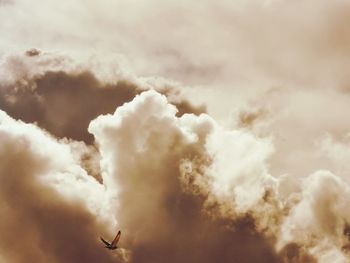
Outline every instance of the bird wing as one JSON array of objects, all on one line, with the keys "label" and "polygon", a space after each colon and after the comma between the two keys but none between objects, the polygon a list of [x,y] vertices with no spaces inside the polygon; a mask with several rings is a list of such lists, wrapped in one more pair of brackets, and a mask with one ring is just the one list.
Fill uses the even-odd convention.
[{"label": "bird wing", "polygon": [[100,236],[101,241],[107,246],[108,246],[112,245],[110,244],[105,240],[101,237]]},{"label": "bird wing", "polygon": [[111,246],[114,247],[116,246],[119,240],[121,235],[121,231],[118,231],[117,235],[116,236],[113,241],[112,240]]}]

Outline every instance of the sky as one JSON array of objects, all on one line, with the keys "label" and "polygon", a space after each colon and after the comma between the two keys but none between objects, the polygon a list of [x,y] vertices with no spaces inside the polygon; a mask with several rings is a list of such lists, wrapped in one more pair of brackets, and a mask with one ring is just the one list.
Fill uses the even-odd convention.
[{"label": "sky", "polygon": [[[174,262],[311,263],[348,263],[350,256],[350,213],[347,208],[350,197],[350,121],[346,113],[350,111],[350,81],[348,70],[350,63],[350,0],[293,1],[281,0],[189,1],[131,0],[71,1],[45,0],[0,0],[0,262],[100,262],[141,263]],[[112,240],[119,229],[122,233],[118,250],[106,251],[99,237]]]}]

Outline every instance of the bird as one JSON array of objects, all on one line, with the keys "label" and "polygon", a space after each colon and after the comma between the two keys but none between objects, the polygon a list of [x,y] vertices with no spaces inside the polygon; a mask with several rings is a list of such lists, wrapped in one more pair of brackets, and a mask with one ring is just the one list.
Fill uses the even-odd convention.
[{"label": "bird", "polygon": [[105,240],[101,237],[100,236],[101,241],[105,244],[105,248],[109,249],[110,250],[114,250],[118,248],[117,245],[117,244],[119,240],[121,235],[121,231],[119,230],[113,241],[110,243]]}]

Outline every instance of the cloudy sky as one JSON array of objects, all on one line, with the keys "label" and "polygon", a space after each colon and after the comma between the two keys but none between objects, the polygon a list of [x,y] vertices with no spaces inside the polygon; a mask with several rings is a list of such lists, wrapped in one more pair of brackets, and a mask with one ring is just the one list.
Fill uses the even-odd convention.
[{"label": "cloudy sky", "polygon": [[[350,0],[293,1],[281,0],[190,1],[92,0],[63,1],[53,0],[0,0],[0,263],[43,262],[196,263],[219,262],[264,263],[345,263],[350,261],[350,213],[347,208],[350,201],[350,119],[346,116],[350,109]],[[122,232],[118,250],[107,251],[98,237],[111,240],[120,228]]]}]

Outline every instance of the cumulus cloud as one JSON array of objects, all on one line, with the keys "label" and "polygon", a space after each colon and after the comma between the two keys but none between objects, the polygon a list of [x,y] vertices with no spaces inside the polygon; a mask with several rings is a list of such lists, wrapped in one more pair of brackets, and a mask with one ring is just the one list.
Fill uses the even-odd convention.
[{"label": "cumulus cloud", "polygon": [[[224,218],[213,219],[202,211],[206,196],[198,196],[182,190],[180,163],[184,160],[209,159],[204,150],[206,137],[215,127],[213,120],[206,116],[185,115],[181,117],[176,116],[177,108],[167,102],[166,98],[153,90],[136,97],[133,101],[116,110],[115,115],[101,116],[91,123],[89,130],[96,136],[101,156],[103,185],[87,174],[78,161],[84,145],[64,140],[59,141],[32,124],[27,124],[14,120],[3,112],[1,113],[2,159],[1,171],[3,184],[1,190],[3,212],[6,216],[0,224],[4,235],[1,244],[2,253],[9,262],[20,262],[28,259],[43,262],[50,260],[55,262],[76,261],[83,259],[87,262],[111,262],[118,259],[123,261],[123,251],[114,256],[105,252],[98,243],[97,233],[114,233],[111,227],[117,221],[119,227],[123,229],[123,246],[132,253],[132,262],[147,262],[167,259],[173,262],[183,261],[188,262],[221,259],[225,262],[237,258],[242,258],[243,262],[254,262],[258,257],[262,257],[264,262],[277,262],[278,258],[268,240],[256,231],[253,219],[248,216],[235,220]],[[20,254],[8,245],[14,243],[18,236],[23,234],[28,241]],[[15,218],[25,218],[24,223],[18,222]],[[253,248],[257,252],[253,255],[248,251]],[[203,254],[203,246],[208,253]]]},{"label": "cumulus cloud", "polygon": [[296,206],[292,208],[288,217],[283,224],[281,233],[282,235],[281,242],[293,241],[312,248],[312,250],[318,257],[320,262],[329,262],[329,260],[334,260],[334,262],[345,262],[348,255],[343,253],[348,253],[349,237],[346,231],[350,219],[348,211],[346,207],[350,197],[350,188],[346,183],[328,171],[320,171],[311,175],[303,180],[301,199]]},{"label": "cumulus cloud", "polygon": [[93,249],[98,245],[98,233],[109,231],[105,226],[106,222],[111,223],[108,217],[108,203],[104,188],[93,178],[89,176],[85,172],[74,159],[69,144],[61,143],[32,124],[27,124],[13,120],[1,110],[0,117],[1,162],[0,167],[1,185],[0,190],[2,219],[0,223],[1,234],[0,247],[1,253],[7,262],[21,262],[25,261],[46,262],[77,262],[83,260],[87,262],[93,262],[101,260],[105,262],[115,262],[114,258],[100,250]]},{"label": "cumulus cloud", "polygon": [[[326,262],[329,257],[339,258],[339,262],[343,262],[347,256],[348,238],[347,231],[349,219],[345,208],[349,194],[348,185],[331,172],[319,171],[303,179],[294,181],[295,187],[290,187],[295,179],[287,175],[276,179],[268,173],[268,160],[273,153],[273,148],[270,140],[259,138],[245,131],[229,131],[220,127],[207,115],[196,116],[192,115],[176,116],[176,110],[165,98],[154,92],[147,92],[120,108],[112,115],[100,116],[90,124],[89,131],[93,133],[98,143],[102,158],[101,163],[104,181],[111,185],[115,185],[116,217],[129,236],[127,242],[133,252],[133,262],[145,262],[164,259],[174,262],[213,261],[219,253],[223,262],[228,262],[235,258],[240,258],[246,262],[253,262],[258,257],[261,262]],[[198,247],[207,247],[203,258],[196,253]],[[239,249],[240,253],[228,252],[227,243]],[[209,242],[199,237],[201,234],[219,239]],[[247,252],[250,248],[256,252],[254,256]],[[226,233],[232,237],[228,241],[225,237]],[[217,237],[217,231],[224,231]],[[243,236],[250,237],[244,242]],[[216,242],[221,246],[216,248]],[[191,257],[187,256],[191,250]]]},{"label": "cumulus cloud", "polygon": [[[181,185],[181,172],[180,165],[182,161],[193,162],[199,159],[204,167],[212,153],[206,151],[206,138],[215,128],[213,121],[206,115],[199,116],[185,115],[177,119],[175,107],[167,102],[166,98],[155,92],[150,91],[134,98],[133,102],[120,108],[112,115],[100,116],[90,124],[89,131],[93,133],[98,143],[102,158],[101,167],[104,181],[111,185],[115,185],[115,195],[118,202],[116,206],[116,215],[118,222],[127,235],[127,242],[132,252],[132,262],[158,262],[166,260],[168,262],[210,262],[217,260],[228,262],[238,258],[243,262],[253,262],[259,258],[260,262],[279,262],[269,241],[255,230],[254,221],[247,216],[236,221],[219,218],[215,220],[202,211],[206,196],[194,195],[190,192],[184,192]],[[236,142],[245,144],[254,143],[247,138],[247,142]],[[255,250],[254,254],[250,253],[250,249]],[[230,140],[235,142],[237,137]],[[237,152],[244,150],[240,148]]]},{"label": "cumulus cloud", "polygon": [[[26,124],[14,120],[2,112],[3,155],[2,172],[4,183],[1,192],[4,212],[8,218],[1,225],[7,235],[28,231],[27,238],[35,240],[22,255],[13,255],[6,238],[1,241],[5,257],[14,262],[20,262],[24,257],[42,261],[53,258],[57,262],[68,260],[76,261],[85,248],[92,250],[85,261],[99,257],[101,262],[116,260],[132,262],[150,262],[166,260],[170,262],[211,262],[218,259],[225,263],[239,259],[244,262],[326,262],[331,257],[342,263],[347,256],[349,216],[345,209],[349,194],[349,186],[332,173],[321,171],[295,182],[296,187],[291,189],[285,188],[294,179],[287,176],[276,178],[269,174],[268,161],[273,152],[272,140],[262,139],[246,131],[230,131],[220,127],[210,116],[187,114],[178,117],[176,107],[168,102],[165,96],[152,90],[138,95],[130,102],[116,109],[113,114],[101,115],[90,123],[88,131],[94,135],[99,153],[102,179],[99,183],[82,168],[81,157],[88,150],[86,144],[67,140],[58,141],[32,124]],[[122,250],[115,254],[105,254],[97,242],[97,232],[112,235],[116,223],[123,231]],[[65,248],[68,240],[79,242],[83,245],[59,254],[58,249]],[[29,218],[23,226],[12,219],[18,216]],[[52,233],[53,240],[46,243],[46,232]],[[56,233],[61,227],[66,230]]]},{"label": "cumulus cloud", "polygon": [[[19,262],[30,259],[37,262],[79,261],[94,262],[128,261],[135,262],[233,262],[347,262],[349,258],[349,241],[350,225],[346,205],[349,198],[349,145],[347,136],[350,123],[344,114],[349,111],[348,76],[349,34],[347,30],[349,20],[348,1],[229,1],[150,1],[146,4],[142,1],[76,1],[68,5],[56,0],[39,0],[35,6],[24,0],[0,1],[0,33],[3,37],[0,46],[0,109],[6,111],[0,113],[0,171],[0,211],[4,218],[1,222],[0,261]],[[114,253],[99,250],[98,232],[112,238],[117,224],[122,230],[121,249]],[[22,253],[16,253],[11,245],[19,234],[27,241]],[[81,244],[73,250],[67,239]],[[90,251],[82,255],[83,245]],[[46,232],[55,237],[48,240]]]}]

